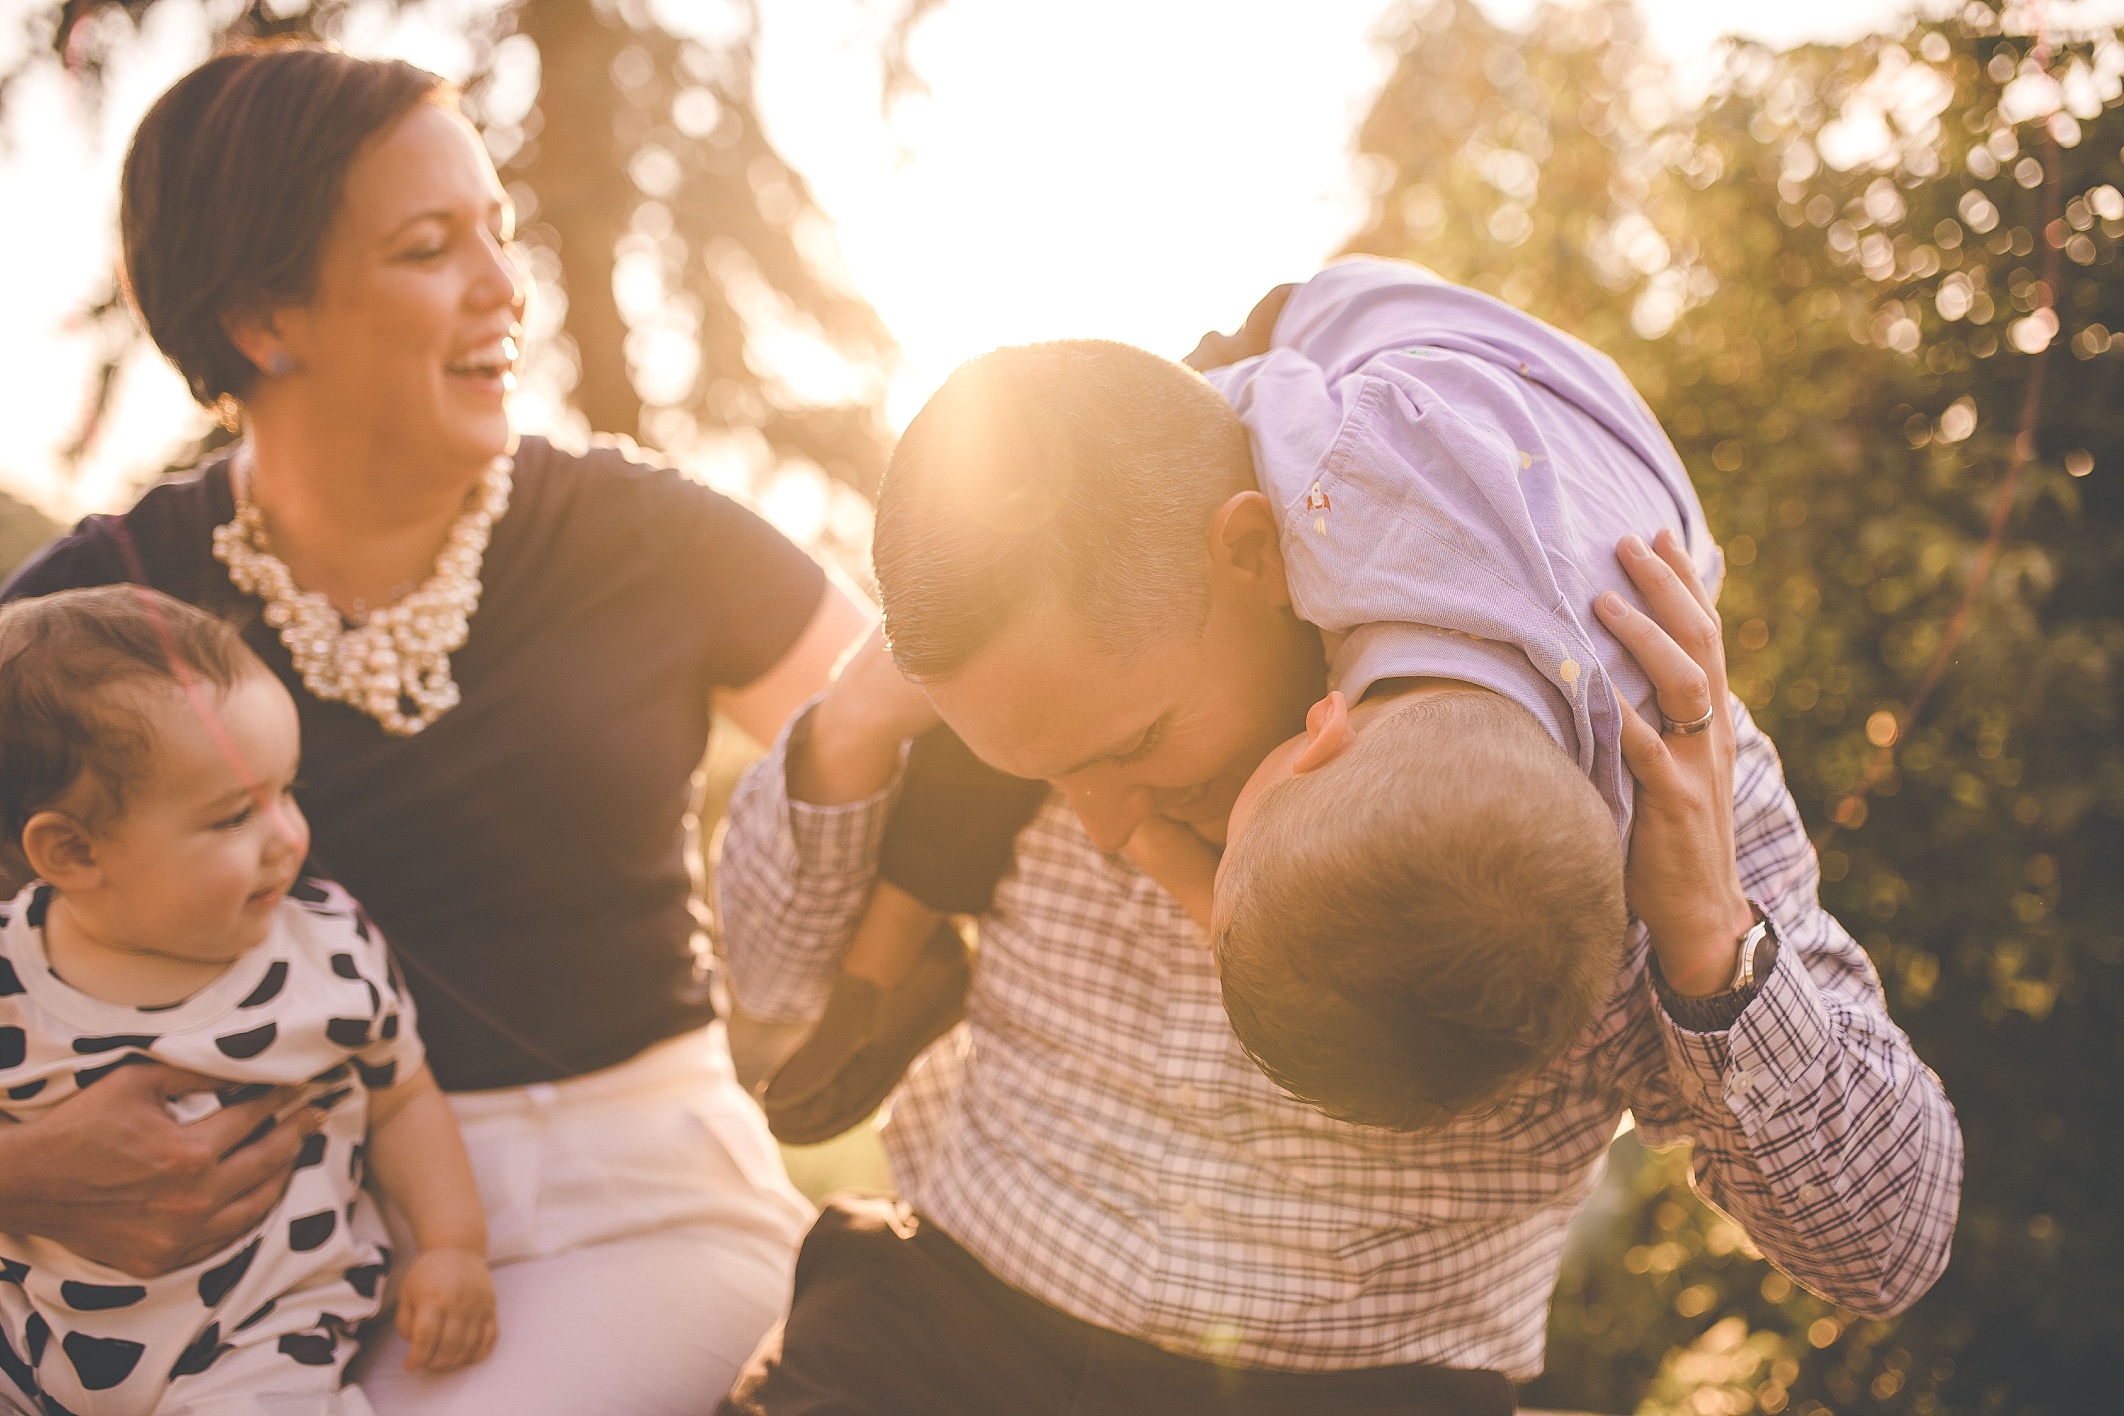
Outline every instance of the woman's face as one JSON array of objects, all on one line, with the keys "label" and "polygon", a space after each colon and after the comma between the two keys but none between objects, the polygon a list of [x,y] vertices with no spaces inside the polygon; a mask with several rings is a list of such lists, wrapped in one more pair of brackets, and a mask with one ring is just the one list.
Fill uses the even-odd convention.
[{"label": "woman's face", "polygon": [[317,290],[309,304],[277,312],[275,319],[295,366],[286,388],[301,397],[310,428],[390,457],[409,471],[442,465],[482,466],[510,447],[506,400],[514,382],[526,283],[508,251],[514,216],[481,140],[462,116],[422,102],[366,146],[347,170],[342,199],[322,248]]}]

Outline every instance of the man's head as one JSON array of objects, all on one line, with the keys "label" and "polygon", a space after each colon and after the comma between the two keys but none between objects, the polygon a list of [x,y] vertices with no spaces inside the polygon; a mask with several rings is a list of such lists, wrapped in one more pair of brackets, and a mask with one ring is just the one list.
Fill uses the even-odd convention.
[{"label": "man's head", "polygon": [[1217,884],[1213,937],[1228,1015],[1247,1052],[1289,1093],[1339,1119],[1400,1130],[1436,1125],[1485,1106],[1561,1054],[1592,1020],[1616,979],[1626,926],[1622,854],[1610,815],[1596,790],[1531,715],[1501,695],[1464,685],[1426,681],[1345,712],[1339,694],[1315,708],[1306,733],[1270,754],[1235,806]]},{"label": "man's head", "polygon": [[1121,343],[1066,341],[994,352],[959,369],[901,438],[880,494],[873,556],[893,652],[904,673],[927,687],[940,712],[978,754],[1006,772],[1057,782],[1103,849],[1118,849],[1142,818],[1155,811],[1215,833],[1252,766],[1297,724],[1323,673],[1316,634],[1291,615],[1274,519],[1255,485],[1245,428],[1220,395],[1192,370]]}]

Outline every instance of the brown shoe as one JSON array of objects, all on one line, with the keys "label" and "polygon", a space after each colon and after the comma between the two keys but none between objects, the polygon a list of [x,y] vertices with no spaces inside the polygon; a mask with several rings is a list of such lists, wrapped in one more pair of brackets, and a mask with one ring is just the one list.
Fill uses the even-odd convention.
[{"label": "brown shoe", "polygon": [[961,1021],[970,974],[965,944],[948,920],[931,935],[908,978],[889,991],[845,974],[837,977],[824,1014],[808,1038],[768,1080],[759,1097],[773,1135],[783,1144],[818,1144],[856,1127],[877,1111],[919,1053]]}]

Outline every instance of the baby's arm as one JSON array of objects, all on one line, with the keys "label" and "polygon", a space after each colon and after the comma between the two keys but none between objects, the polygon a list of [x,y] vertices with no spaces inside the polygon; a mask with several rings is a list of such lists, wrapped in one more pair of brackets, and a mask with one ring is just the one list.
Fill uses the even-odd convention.
[{"label": "baby's arm", "polygon": [[406,1080],[372,1095],[367,1150],[369,1171],[377,1187],[399,1207],[411,1224],[421,1249],[400,1283],[396,1327],[409,1343],[407,1370],[449,1371],[481,1360],[492,1350],[497,1334],[495,1294],[486,1264],[487,1237],[483,1211],[470,1163],[452,1113],[428,1068],[424,1066]]},{"label": "baby's arm", "polygon": [[1137,827],[1122,852],[1140,869],[1165,889],[1204,931],[1209,932],[1219,851],[1183,824],[1154,814]]}]

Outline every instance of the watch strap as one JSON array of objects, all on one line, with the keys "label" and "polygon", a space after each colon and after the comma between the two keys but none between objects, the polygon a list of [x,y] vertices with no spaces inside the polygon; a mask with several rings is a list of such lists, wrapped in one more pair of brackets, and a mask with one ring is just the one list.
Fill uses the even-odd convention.
[{"label": "watch strap", "polygon": [[1777,963],[1779,940],[1775,923],[1759,903],[1750,900],[1757,921],[1743,937],[1743,943],[1751,939],[1754,945],[1741,951],[1735,970],[1736,986],[1706,997],[1689,997],[1676,993],[1666,983],[1655,953],[1649,962],[1658,999],[1672,1021],[1686,1031],[1701,1033],[1724,1032],[1733,1026],[1758,993]]}]

